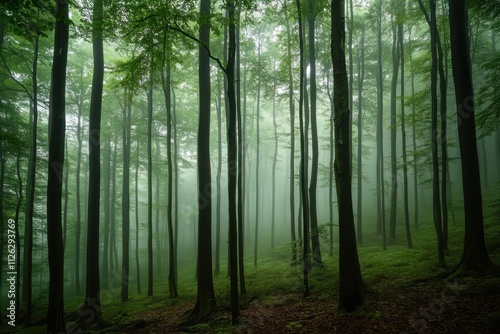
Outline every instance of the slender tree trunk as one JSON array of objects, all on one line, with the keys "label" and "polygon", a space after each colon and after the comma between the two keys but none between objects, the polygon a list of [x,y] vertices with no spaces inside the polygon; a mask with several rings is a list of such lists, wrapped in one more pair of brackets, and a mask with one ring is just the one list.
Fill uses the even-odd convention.
[{"label": "slender tree trunk", "polygon": [[296,0],[296,4],[298,16],[299,38],[300,68],[299,103],[300,142],[300,187],[303,210],[303,290],[303,296],[308,297],[310,293],[309,290],[309,272],[310,268],[309,257],[309,211],[307,195],[307,174],[306,167],[307,163],[306,158],[306,136],[304,122],[304,84],[305,74],[304,49],[303,32],[302,13],[300,0]]},{"label": "slender tree trunk", "polygon": [[49,144],[47,198],[47,234],[49,271],[50,275],[47,314],[47,333],[65,333],[63,286],[64,288],[64,258],[61,219],[62,176],[64,159],[65,125],[65,107],[66,75],[69,35],[69,7],[66,0],[56,0],[56,19],[54,36],[54,50],[52,72],[49,117]]},{"label": "slender tree trunk", "polygon": [[177,265],[178,261],[178,231],[179,227],[178,220],[178,187],[179,183],[178,170],[178,149],[177,126],[176,96],[175,94],[174,87],[171,87],[172,95],[172,110],[173,142],[174,146],[173,163],[174,167],[173,168],[175,182],[174,197],[174,231],[175,229],[174,238],[174,255],[173,255],[175,270],[175,279],[177,285],[178,277],[178,269]]},{"label": "slender tree trunk", "polygon": [[238,257],[239,273],[240,291],[241,295],[245,295],[247,291],[246,290],[244,267],[244,195],[245,166],[244,162],[245,154],[244,150],[245,132],[244,120],[242,120],[241,99],[241,51],[240,34],[241,12],[241,0],[238,4],[237,14],[236,39],[236,99],[238,135],[237,142],[238,140],[238,174],[237,179],[238,184],[237,188],[238,194],[238,203],[237,207],[238,213]]},{"label": "slender tree trunk", "polygon": [[32,98],[30,112],[30,154],[28,160],[28,172],[26,190],[26,207],[24,233],[23,273],[23,303],[25,304],[26,324],[31,326],[32,314],[32,284],[33,268],[32,264],[33,244],[33,223],[36,177],[37,147],[38,108],[38,67],[39,45],[39,37],[36,33],[34,44],[34,48],[32,66]]},{"label": "slender tree trunk", "polygon": [[467,12],[464,0],[449,1],[450,38],[451,42],[452,65],[457,112],[458,128],[462,170],[462,180],[464,192],[465,236],[462,258],[458,268],[458,272],[467,270],[484,271],[491,267],[492,263],[485,246],[480,176],[476,140],[476,132],[474,98],[474,94],[471,69],[470,52],[467,36]]},{"label": "slender tree trunk", "polygon": [[195,306],[190,316],[191,319],[200,319],[214,311],[216,302],[213,285],[212,266],[212,250],[211,237],[212,229],[211,176],[210,153],[210,104],[211,99],[210,95],[210,63],[209,54],[206,48],[210,47],[210,29],[208,18],[210,17],[210,0],[201,0],[200,5],[200,14],[208,19],[201,26],[200,31],[199,38],[202,44],[199,45],[199,115],[197,148],[197,156],[198,166],[197,170],[198,178],[198,231],[197,264],[197,276],[198,280],[197,289],[197,297]]},{"label": "slender tree trunk", "polygon": [[99,260],[100,191],[101,172],[100,167],[100,150],[101,116],[103,89],[104,69],[103,38],[103,0],[94,0],[93,11],[93,24],[92,28],[94,65],[93,70],[92,88],[89,118],[89,186],[88,195],[87,253],[86,258],[87,262],[86,273],[86,291],[85,306],[88,311],[92,311],[93,317],[89,318],[90,321],[97,322],[101,314],[100,293],[100,281]]},{"label": "slender tree trunk", "polygon": [[[18,183],[17,198],[15,218],[15,224],[14,228],[15,236],[16,262],[16,273],[21,273],[21,263],[20,258],[21,250],[21,246],[19,230],[19,216],[23,199],[23,183],[21,175],[21,150],[18,150],[17,154],[16,165],[17,179]],[[20,293],[16,293],[14,298],[16,307],[16,314],[20,314],[20,310],[21,306],[20,301]],[[19,276],[15,283],[16,291],[20,291],[20,279]]]},{"label": "slender tree trunk", "polygon": [[[363,26],[361,34],[361,48],[360,55],[358,59],[358,127],[358,138],[357,145],[358,143],[357,151],[358,162],[357,171],[357,240],[359,244],[362,244],[362,175],[363,177],[362,170],[362,122],[363,118],[362,107],[362,100],[363,96],[362,93],[363,89],[364,71],[365,37],[365,29]],[[333,124],[331,128],[333,131]],[[351,1],[351,7],[352,5],[352,0]],[[334,139],[332,137],[331,141]]]},{"label": "slender tree trunk", "polygon": [[140,237],[139,222],[139,198],[138,200],[139,194],[138,188],[139,168],[140,161],[139,156],[139,150],[140,146],[138,141],[137,144],[136,159],[135,182],[135,224],[136,235],[135,242],[136,240],[135,247],[136,268],[137,286],[137,293],[141,295],[141,283],[139,251],[139,241]]},{"label": "slender tree trunk", "polygon": [[376,135],[377,141],[377,162],[376,166],[377,172],[377,202],[378,218],[377,229],[382,233],[383,241],[383,249],[386,250],[386,234],[385,211],[385,197],[384,162],[383,129],[383,86],[382,37],[382,1],[380,0],[378,10],[378,19],[377,23],[378,37],[377,47],[378,52],[377,67],[378,67],[377,76],[378,81],[377,84],[377,131]]},{"label": "slender tree trunk", "polygon": [[254,266],[257,266],[257,260],[258,242],[259,234],[258,236],[259,218],[259,183],[260,161],[260,103],[261,81],[261,37],[259,32],[257,52],[258,74],[257,91],[256,122],[256,158],[255,181],[255,222],[254,249]]},{"label": "slender tree trunk", "polygon": [[[160,230],[160,190],[161,186],[160,179],[161,169],[159,168],[155,173],[155,199],[153,203],[155,211],[155,245],[156,253],[154,253],[156,256],[156,269],[160,274],[163,270],[162,265],[162,256],[159,255],[162,254],[162,234]],[[161,163],[161,149],[160,138],[157,134],[155,137],[155,159],[158,165],[162,164]]]},{"label": "slender tree trunk", "polygon": [[433,201],[434,221],[438,242],[438,260],[441,265],[446,265],[444,254],[443,235],[440,197],[439,168],[438,145],[439,138],[438,135],[438,122],[437,115],[438,111],[437,98],[437,74],[438,68],[437,39],[436,6],[436,0],[430,0],[430,18],[431,44],[432,63],[431,68],[431,119],[432,145],[433,175]]},{"label": "slender tree trunk", "polygon": [[111,155],[112,157],[111,148],[111,141],[109,137],[105,142],[104,159],[105,166],[104,173],[104,203],[103,201],[104,209],[103,246],[102,266],[101,269],[102,274],[101,277],[106,286],[109,276],[109,270],[108,266],[109,254],[109,237],[110,215],[110,193],[111,181],[110,183],[111,175]]},{"label": "slender tree trunk", "polygon": [[77,155],[76,178],[76,211],[75,234],[75,291],[76,295],[80,295],[81,291],[80,290],[80,266],[81,232],[81,188],[80,184],[81,170],[82,142],[81,126],[82,127],[81,121],[82,115],[82,101],[78,101],[77,131],[76,129],[78,146]]},{"label": "slender tree trunk", "polygon": [[153,207],[152,192],[152,144],[153,126],[152,128],[153,120],[153,90],[152,92],[153,78],[150,74],[149,88],[147,96],[148,102],[148,116],[147,120],[148,128],[148,140],[147,144],[148,166],[148,206],[147,210],[148,232],[147,243],[148,251],[147,249],[148,257],[148,290],[147,295],[152,297],[153,293],[153,230],[152,211]]},{"label": "slender tree trunk", "polygon": [[319,145],[318,141],[317,118],[316,114],[317,110],[316,102],[317,98],[316,67],[315,29],[316,10],[315,5],[315,0],[309,0],[309,14],[308,18],[309,40],[310,79],[311,132],[312,138],[312,154],[311,177],[309,187],[309,200],[310,222],[312,242],[312,251],[314,261],[318,264],[322,263],[318,229],[317,206],[317,189]]},{"label": "slender tree trunk", "polygon": [[[416,105],[414,97],[412,100],[412,139],[413,159],[412,163],[413,165],[413,177],[414,199],[414,228],[418,229],[419,204],[418,197],[418,180],[417,157],[416,126]],[[415,73],[413,65],[413,60],[412,56],[413,52],[411,34],[411,28],[410,26],[409,37],[409,57],[410,61],[411,81],[411,87],[412,97],[416,96],[415,95]]]},{"label": "slender tree trunk", "polygon": [[219,76],[217,81],[218,85],[218,91],[217,118],[218,130],[217,134],[218,138],[217,142],[218,150],[218,158],[216,180],[216,211],[215,250],[215,268],[214,272],[215,276],[218,276],[220,272],[220,246],[221,226],[220,222],[221,218],[221,187],[220,180],[221,182],[222,160],[222,89],[221,80]]},{"label": "slender tree trunk", "polygon": [[[116,248],[116,185],[116,171],[118,167],[117,164],[117,153],[118,151],[116,143],[117,143],[117,139],[116,134],[113,141],[113,166],[111,180],[111,188],[110,211],[110,230],[109,253],[108,257],[109,259],[109,268],[111,275],[114,275],[115,267],[118,265],[116,261],[114,261],[114,251]],[[110,280],[108,280],[108,288],[110,285]],[[108,278],[111,279],[111,277]]]},{"label": "slender tree trunk", "polygon": [[[277,132],[276,111],[276,96],[277,84],[275,79],[273,82],[273,121],[274,143],[274,150],[272,168],[272,197],[271,230],[271,249],[274,249],[275,233],[275,217],[276,195],[276,166],[278,151],[278,136]],[[276,61],[273,64],[273,72],[276,73]]]},{"label": "slender tree trunk", "polygon": [[350,157],[349,128],[348,85],[345,58],[345,33],[343,7],[343,0],[331,0],[331,25],[332,29],[331,36],[331,53],[334,72],[334,105],[335,151],[335,176],[338,202],[339,222],[339,308],[348,312],[356,310],[364,301],[361,289],[363,285],[357,251],[351,192],[351,177],[349,155]]},{"label": "slender tree trunk", "polygon": [[[392,50],[392,65],[393,63],[392,71],[391,94],[391,103],[390,108],[391,121],[390,134],[391,138],[390,142],[391,146],[391,196],[390,225],[390,238],[396,238],[396,225],[397,203],[397,190],[398,186],[397,173],[396,146],[396,138],[397,130],[396,119],[397,97],[397,85],[400,57],[398,39],[395,24],[393,21],[392,26],[393,41]],[[393,20],[392,15],[390,20]]]},{"label": "slender tree trunk", "polygon": [[237,237],[236,192],[237,170],[235,170],[237,159],[236,124],[236,103],[235,80],[235,58],[236,54],[235,21],[235,6],[233,0],[228,0],[227,6],[229,21],[229,31],[228,60],[226,69],[226,73],[228,85],[227,93],[229,104],[227,127],[227,138],[228,152],[227,156],[228,162],[228,195],[229,217],[229,239],[230,267],[231,297],[231,315],[233,324],[241,323],[238,290]]},{"label": "slender tree trunk", "polygon": [[[294,95],[294,82],[292,68],[292,56],[291,43],[292,43],[289,18],[287,9],[286,11],[286,22],[287,39],[288,83],[290,122],[290,159],[289,164],[290,168],[289,181],[290,193],[289,197],[290,215],[291,240],[292,244],[292,264],[296,265],[297,259],[296,241],[295,222],[295,118]],[[288,7],[287,2],[285,1],[285,7]]]},{"label": "slender tree trunk", "polygon": [[[405,113],[405,57],[403,24],[398,24],[398,36],[401,61],[400,95],[401,101],[401,124],[402,146],[403,168],[403,197],[404,209],[405,229],[408,248],[412,248],[411,232],[410,228],[409,207],[408,180],[407,154],[406,149],[406,136]],[[406,4],[404,1],[403,6],[402,14],[405,10]]]},{"label": "slender tree trunk", "polygon": [[334,118],[333,120],[334,113],[334,109],[333,98],[332,93],[330,87],[330,69],[328,69],[326,78],[327,84],[327,91],[329,99],[330,107],[330,117],[329,142],[330,146],[329,161],[329,185],[328,189],[329,193],[328,195],[329,207],[329,255],[332,256],[333,254],[333,229],[334,225],[333,200],[333,189],[334,167]]},{"label": "slender tree trunk", "polygon": [[173,177],[172,154],[172,121],[171,98],[171,76],[170,61],[167,59],[166,70],[166,77],[162,77],[164,82],[163,84],[167,114],[167,164],[168,172],[167,203],[167,219],[169,243],[169,272],[168,276],[169,286],[169,293],[171,298],[177,298],[178,296],[176,281],[175,252],[173,224],[172,220],[173,188]]}]

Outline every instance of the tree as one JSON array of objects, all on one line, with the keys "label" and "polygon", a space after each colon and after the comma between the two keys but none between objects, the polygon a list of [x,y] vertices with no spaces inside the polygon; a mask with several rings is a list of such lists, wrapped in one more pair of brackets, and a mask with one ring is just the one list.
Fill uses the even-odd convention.
[{"label": "tree", "polygon": [[[318,163],[319,149],[317,123],[317,94],[316,71],[316,59],[315,36],[315,27],[317,4],[316,0],[308,0],[309,9],[308,13],[309,45],[310,79],[310,101],[312,148],[312,154],[311,177],[309,187],[309,202],[310,222],[312,242],[312,248],[313,258],[316,263],[320,264],[322,263],[319,239],[317,208],[317,191]],[[304,238],[304,242],[308,242],[308,240]]]},{"label": "tree", "polygon": [[[397,130],[396,126],[397,88],[397,83],[400,58],[398,36],[396,32],[396,24],[392,22],[392,67],[391,96],[390,112],[391,120],[390,133],[391,141],[390,139],[391,163],[391,199],[390,222],[390,238],[396,238],[396,223],[397,201],[397,190],[398,186],[397,177],[396,143],[396,134]],[[391,20],[394,21],[394,14],[391,15]],[[400,20],[398,15],[395,20]]]},{"label": "tree", "polygon": [[334,75],[334,120],[335,142],[335,177],[338,203],[339,239],[339,309],[350,312],[358,308],[363,302],[362,286],[363,286],[357,251],[353,212],[351,188],[350,155],[349,131],[350,117],[348,102],[348,85],[345,56],[344,0],[331,0],[331,53]]},{"label": "tree", "polygon": [[469,270],[482,271],[487,270],[493,265],[485,247],[481,187],[479,165],[477,152],[474,95],[472,79],[470,53],[467,28],[468,27],[467,12],[464,0],[449,1],[449,14],[452,68],[455,88],[455,99],[457,111],[458,130],[462,172],[462,181],[464,193],[465,233],[464,246],[461,261],[456,272]]},{"label": "tree", "polygon": [[[365,71],[365,27],[363,26],[362,28],[360,44],[361,46],[360,55],[358,55],[358,114],[357,125],[358,129],[357,152],[358,161],[357,172],[357,239],[358,243],[362,243],[362,168],[362,125],[363,117],[362,113],[363,91],[363,83]],[[330,142],[333,142],[333,136],[331,136]],[[331,124],[331,129],[333,129],[333,124]]]},{"label": "tree", "polygon": [[47,333],[58,333],[65,332],[63,287],[64,281],[64,260],[61,219],[62,207],[61,203],[62,193],[62,177],[64,157],[65,127],[65,107],[66,75],[69,35],[69,7],[67,0],[56,0],[54,47],[51,86],[49,117],[49,150],[47,196],[47,234],[49,269],[50,276],[49,287],[49,301],[47,310]]},{"label": "tree", "polygon": [[86,295],[85,302],[86,308],[94,307],[94,317],[89,320],[97,321],[101,314],[100,303],[100,283],[99,260],[99,242],[100,196],[100,182],[101,178],[100,163],[100,146],[101,118],[103,87],[104,69],[103,40],[103,0],[94,0],[93,11],[93,27],[92,31],[94,63],[89,122],[89,196],[88,203],[87,248]]},{"label": "tree", "polygon": [[197,297],[195,306],[190,315],[190,319],[195,320],[204,318],[210,314],[215,310],[215,294],[213,285],[212,266],[212,247],[211,243],[212,223],[212,218],[211,171],[209,145],[210,140],[210,61],[208,48],[210,45],[210,28],[209,24],[210,10],[210,0],[201,0],[200,5],[200,14],[204,19],[200,27],[199,39],[201,42],[199,45],[199,104],[198,143],[197,156],[198,166],[197,170],[198,178],[198,238],[197,271]]}]

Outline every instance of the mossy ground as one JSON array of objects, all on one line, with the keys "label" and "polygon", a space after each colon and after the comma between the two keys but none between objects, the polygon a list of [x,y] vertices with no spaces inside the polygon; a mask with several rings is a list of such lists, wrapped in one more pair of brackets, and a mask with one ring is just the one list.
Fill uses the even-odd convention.
[{"label": "mossy ground", "polygon": [[[78,328],[87,333],[128,332],[157,333],[179,332],[202,333],[265,333],[272,329],[272,333],[327,332],[382,332],[386,333],[415,332],[470,332],[493,333],[500,324],[500,279],[494,275],[448,279],[460,260],[463,240],[462,211],[457,207],[455,211],[455,224],[450,219],[449,234],[449,249],[446,254],[447,267],[438,266],[435,230],[430,212],[422,213],[418,230],[412,226],[413,249],[407,247],[403,226],[398,227],[397,239],[388,239],[388,250],[382,251],[382,237],[375,233],[375,218],[372,224],[366,224],[363,243],[358,246],[359,258],[364,282],[366,286],[364,306],[354,313],[348,314],[337,311],[338,267],[338,258],[336,253],[328,257],[327,244],[323,241],[323,265],[315,267],[310,272],[310,298],[302,299],[302,266],[291,266],[289,245],[260,252],[258,266],[254,268],[251,257],[246,258],[246,281],[248,293],[246,299],[253,298],[242,312],[244,325],[230,326],[229,295],[229,280],[226,274],[227,268],[223,262],[221,274],[214,278],[218,311],[207,322],[188,326],[181,325],[185,316],[194,305],[196,297],[196,281],[194,275],[194,262],[186,261],[179,264],[178,283],[179,298],[169,299],[167,275],[164,271],[155,279],[155,295],[151,297],[146,296],[144,282],[141,295],[137,294],[135,282],[131,283],[129,301],[120,302],[120,291],[118,286],[102,290],[102,317],[99,324],[88,327],[82,321]],[[500,201],[497,188],[485,191],[484,210],[485,239],[493,263],[500,264]],[[83,297],[68,297],[65,306],[67,311],[76,310]],[[45,333],[45,326],[34,326],[30,328],[15,328],[23,333]],[[38,317],[43,317],[45,310],[39,309]],[[2,332],[14,329],[2,327]]]}]

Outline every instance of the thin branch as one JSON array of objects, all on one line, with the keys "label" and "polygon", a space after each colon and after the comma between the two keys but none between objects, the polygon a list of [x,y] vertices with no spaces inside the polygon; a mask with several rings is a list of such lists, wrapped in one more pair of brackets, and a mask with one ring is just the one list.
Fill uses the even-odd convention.
[{"label": "thin branch", "polygon": [[23,89],[27,94],[31,100],[32,101],[33,101],[33,97],[29,90],[26,88],[24,84],[23,84],[19,81],[13,76],[12,72],[8,66],[4,57],[1,53],[0,56],[7,71],[8,71],[9,77]]},{"label": "thin branch", "polygon": [[204,43],[194,36],[188,33],[181,29],[177,23],[173,23],[176,25],[172,26],[167,24],[167,27],[182,34],[183,35],[188,38],[203,46],[207,51],[210,58],[215,61],[223,72],[227,74],[227,70],[220,60],[220,59],[212,55],[210,50],[209,47],[204,44]]}]

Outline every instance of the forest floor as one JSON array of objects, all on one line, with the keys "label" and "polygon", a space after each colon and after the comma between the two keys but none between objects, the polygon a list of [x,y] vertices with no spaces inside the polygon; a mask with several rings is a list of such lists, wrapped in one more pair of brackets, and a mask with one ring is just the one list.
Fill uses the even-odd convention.
[{"label": "forest floor", "polygon": [[303,300],[299,291],[293,294],[276,291],[264,300],[254,298],[242,312],[243,325],[229,326],[231,315],[229,310],[219,310],[207,321],[198,325],[186,326],[182,324],[183,317],[193,306],[192,302],[156,309],[138,315],[144,322],[135,328],[115,330],[122,333],[256,333],[260,334],[273,333],[472,333],[500,333],[500,278],[489,276],[458,278],[450,280],[435,277],[402,286],[393,285],[387,280],[380,281],[369,291],[365,291],[365,304],[357,311],[351,314],[337,311],[337,298],[324,298],[310,297]]}]

